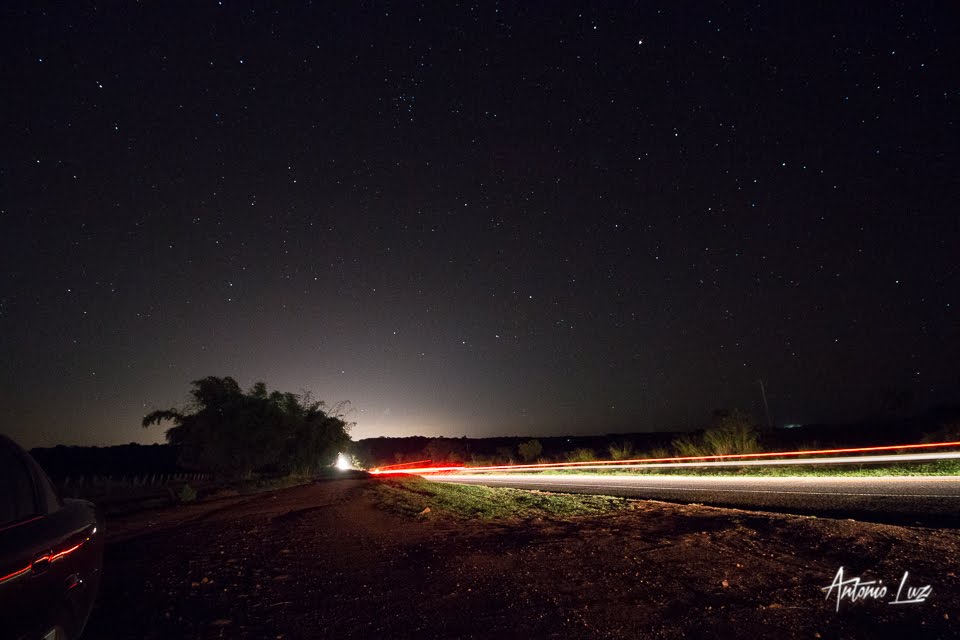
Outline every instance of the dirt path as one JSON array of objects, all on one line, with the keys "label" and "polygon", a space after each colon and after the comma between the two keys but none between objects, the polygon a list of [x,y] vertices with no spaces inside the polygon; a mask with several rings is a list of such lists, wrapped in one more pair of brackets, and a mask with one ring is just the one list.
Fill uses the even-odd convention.
[{"label": "dirt path", "polygon": [[[460,522],[444,519],[407,519],[381,511],[364,490],[364,480],[328,482],[215,503],[133,516],[111,523],[102,593],[87,632],[89,638],[330,638],[688,638],[774,637],[779,638],[960,637],[960,531],[911,528],[638,501],[632,509],[603,517],[515,522]],[[882,601],[837,602],[820,590],[830,584],[841,565],[849,578],[882,579],[890,592]],[[932,585],[932,592],[923,604],[888,605],[905,570],[912,586]]]}]

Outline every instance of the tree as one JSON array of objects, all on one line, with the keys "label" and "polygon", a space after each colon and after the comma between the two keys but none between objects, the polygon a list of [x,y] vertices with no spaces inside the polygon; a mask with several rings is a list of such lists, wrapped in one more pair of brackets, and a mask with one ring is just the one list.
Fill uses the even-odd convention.
[{"label": "tree", "polygon": [[307,393],[300,395],[275,391],[269,394],[265,384],[259,381],[245,394],[234,379],[211,376],[192,382],[191,401],[186,408],[155,411],[143,418],[143,427],[167,421],[175,423],[166,432],[166,441],[178,447],[180,464],[189,468],[197,468],[235,476],[243,476],[258,468],[272,464],[286,471],[316,471],[320,466],[332,463],[338,452],[349,444],[349,426],[342,417],[343,404],[337,405],[332,413],[324,411],[324,403],[313,401]]},{"label": "tree", "polygon": [[518,454],[524,462],[532,462],[539,458],[542,453],[542,446],[539,440],[532,439],[518,445]]},{"label": "tree", "polygon": [[311,395],[307,392],[298,397],[292,394],[285,394],[288,419],[293,418],[287,430],[288,436],[278,464],[281,469],[290,473],[311,474],[324,467],[334,464],[339,453],[344,452],[349,449],[351,442],[349,434],[350,424],[345,421],[345,413],[349,402],[341,402],[328,409],[323,401],[313,401]]}]

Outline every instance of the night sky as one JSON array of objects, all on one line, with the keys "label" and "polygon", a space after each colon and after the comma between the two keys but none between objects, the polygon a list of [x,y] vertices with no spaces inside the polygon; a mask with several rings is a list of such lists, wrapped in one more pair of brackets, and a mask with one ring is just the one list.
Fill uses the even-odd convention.
[{"label": "night sky", "polygon": [[960,399],[960,10],[954,2],[848,3],[625,3],[250,3],[5,3],[0,18],[0,377],[0,429],[27,446],[161,441],[164,429],[139,427],[147,411],[185,404],[190,381],[211,374],[353,404],[354,438],[382,435],[538,435],[653,430],[701,425],[716,407],[741,407],[763,419],[758,379],[765,380],[775,423],[840,421],[876,413],[884,389],[910,394],[916,409]]}]

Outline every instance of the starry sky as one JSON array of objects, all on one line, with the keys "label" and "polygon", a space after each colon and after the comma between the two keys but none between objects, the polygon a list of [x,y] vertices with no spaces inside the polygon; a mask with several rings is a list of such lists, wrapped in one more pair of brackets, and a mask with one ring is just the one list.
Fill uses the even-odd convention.
[{"label": "starry sky", "polygon": [[138,425],[147,411],[185,404],[190,381],[211,374],[353,404],[354,438],[384,435],[540,435],[698,427],[717,407],[741,407],[763,418],[758,379],[765,380],[774,422],[841,421],[875,413],[885,389],[907,393],[917,408],[960,400],[960,135],[960,9],[948,2],[737,3],[397,2],[4,3],[0,20],[0,428],[27,446],[161,441],[164,429]]}]

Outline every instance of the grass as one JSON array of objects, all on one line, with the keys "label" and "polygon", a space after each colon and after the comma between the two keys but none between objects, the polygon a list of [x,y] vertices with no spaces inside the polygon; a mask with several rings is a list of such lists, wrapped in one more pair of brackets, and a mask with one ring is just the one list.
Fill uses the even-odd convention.
[{"label": "grass", "polygon": [[415,477],[379,478],[370,484],[370,490],[379,504],[387,510],[404,515],[422,517],[428,514],[439,514],[461,519],[477,518],[482,519],[530,518],[548,516],[558,517],[596,515],[626,508],[630,502],[624,499],[602,496],[558,494],[505,488],[496,488],[435,482]]},{"label": "grass", "polygon": [[601,469],[541,471],[536,473],[564,475],[593,474],[689,475],[769,476],[780,477],[789,476],[860,477],[895,476],[941,476],[960,475],[960,460],[939,460],[926,463],[907,463],[896,465],[879,465],[875,464],[853,465],[818,465],[814,464],[761,467],[689,467],[674,469],[665,468],[639,469]]}]

